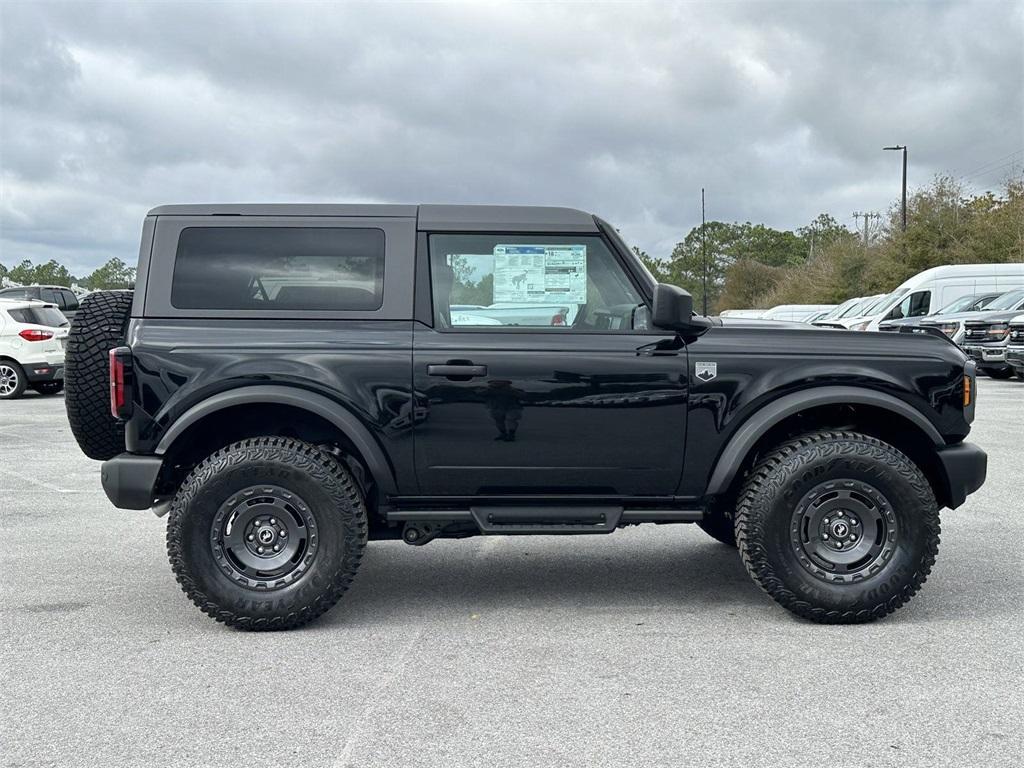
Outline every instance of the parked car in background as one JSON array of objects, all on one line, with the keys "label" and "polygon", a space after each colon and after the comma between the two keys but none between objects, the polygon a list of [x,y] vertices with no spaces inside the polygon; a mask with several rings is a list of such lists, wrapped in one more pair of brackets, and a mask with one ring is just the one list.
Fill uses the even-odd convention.
[{"label": "parked car in background", "polygon": [[69,323],[74,319],[79,307],[79,299],[69,287],[48,285],[32,285],[0,289],[0,299],[17,299],[47,302],[56,306],[65,317]]},{"label": "parked car in background", "polygon": [[842,315],[815,321],[814,326],[841,329],[850,329],[862,321],[866,315],[870,313],[875,306],[885,298],[885,294],[878,294],[861,298],[858,302],[847,309]]},{"label": "parked car in background", "polygon": [[864,297],[853,297],[843,302],[827,312],[817,317],[813,317],[806,322],[814,323],[821,321],[825,321],[841,317],[855,306],[864,300]]},{"label": "parked car in background", "polygon": [[[989,305],[991,309],[976,313],[972,317],[964,320],[964,339],[962,347],[969,356],[976,361],[979,371],[987,374],[993,378],[1008,378],[1013,375],[1013,369],[1006,361],[1006,355],[1009,339],[1009,324],[1024,308],[1024,289],[1007,294]],[[1012,303],[1012,308],[1007,310],[992,310],[997,303]]]},{"label": "parked car in background", "polygon": [[1007,264],[963,264],[942,266],[922,271],[902,284],[873,309],[866,322],[854,324],[851,329],[873,331],[878,330],[880,322],[923,317],[935,313],[942,307],[964,296],[993,292],[1003,293],[1016,288],[1024,288],[1024,263]]},{"label": "parked car in background", "polygon": [[[998,293],[988,293],[984,294],[963,296],[934,313],[923,318],[906,318],[898,320],[888,320],[879,324],[878,331],[891,331],[898,332],[902,326],[918,326],[936,317],[945,316],[967,312],[979,311],[985,308],[1002,294]],[[956,333],[946,333],[958,343],[962,342],[962,327],[959,322],[954,324],[957,330],[961,332],[958,339]]]},{"label": "parked car in background", "polygon": [[1006,354],[1006,362],[1013,370],[1019,379],[1024,379],[1024,315],[1019,315],[1009,322],[1008,344]]},{"label": "parked car in background", "polygon": [[42,394],[56,394],[63,389],[64,357],[70,323],[55,305],[35,301],[15,300],[0,296],[0,400],[8,400],[20,397],[28,387]]},{"label": "parked car in background", "polygon": [[728,317],[737,318],[758,319],[763,317],[767,310],[757,309],[729,309],[721,312],[719,316],[724,318]]},{"label": "parked car in background", "polygon": [[503,303],[488,305],[468,305],[452,304],[452,326],[465,325],[541,326],[545,325],[556,326],[564,326],[573,323],[578,305],[543,304],[525,303]]},{"label": "parked car in background", "polygon": [[761,319],[786,321],[795,322],[805,322],[811,316],[823,311],[830,311],[835,308],[835,305],[800,305],[793,304],[789,305],[780,305],[772,308],[763,314]]},{"label": "parked car in background", "polygon": [[[967,344],[980,341],[987,341],[979,336],[980,328],[989,324],[1006,323],[1018,313],[1024,310],[1024,289],[1017,289],[1003,294],[993,300],[981,311],[965,312],[922,319],[919,325],[938,328],[956,343],[966,349]],[[1001,352],[993,348],[989,353],[994,363]],[[972,338],[968,339],[968,323],[973,325],[971,330]]]},{"label": "parked car in background", "polygon": [[813,324],[814,322],[822,319],[829,315],[835,308],[834,306],[832,309],[826,310],[822,310],[813,313],[800,322],[809,324]]}]

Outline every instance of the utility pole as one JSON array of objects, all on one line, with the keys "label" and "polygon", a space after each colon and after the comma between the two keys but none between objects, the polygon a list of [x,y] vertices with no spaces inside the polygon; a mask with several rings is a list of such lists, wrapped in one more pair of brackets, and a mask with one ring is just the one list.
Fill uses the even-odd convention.
[{"label": "utility pole", "polygon": [[708,277],[708,267],[706,241],[705,199],[705,191],[703,186],[701,191],[702,211],[702,225],[701,229],[702,247],[703,275],[703,316],[707,317],[708,313],[707,279]]},{"label": "utility pole", "polygon": [[895,146],[884,147],[883,150],[897,151],[902,150],[902,196],[901,207],[902,231],[906,232],[907,224],[907,145],[893,145]]},{"label": "utility pole", "polygon": [[863,218],[864,222],[863,227],[863,244],[866,249],[869,242],[869,220],[882,218],[878,212],[868,212],[864,213],[858,212],[854,212],[852,215],[854,219],[858,219]]}]

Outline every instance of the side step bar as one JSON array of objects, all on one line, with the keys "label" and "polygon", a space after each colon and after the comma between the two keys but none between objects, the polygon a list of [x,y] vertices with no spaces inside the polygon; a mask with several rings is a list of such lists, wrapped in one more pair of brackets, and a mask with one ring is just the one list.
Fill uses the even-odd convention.
[{"label": "side step bar", "polygon": [[387,513],[388,522],[424,523],[433,522],[471,522],[484,534],[567,534],[608,533],[625,524],[649,523],[684,523],[700,521],[703,517],[703,509],[625,509],[621,506],[607,505],[583,506],[516,506],[488,505],[473,506],[468,509],[406,510],[395,510]]}]

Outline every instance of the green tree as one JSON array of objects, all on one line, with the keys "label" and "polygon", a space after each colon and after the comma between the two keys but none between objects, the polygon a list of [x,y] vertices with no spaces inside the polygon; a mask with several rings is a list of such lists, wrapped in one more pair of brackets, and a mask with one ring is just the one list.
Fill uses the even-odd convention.
[{"label": "green tree", "polygon": [[82,280],[81,285],[91,290],[105,290],[133,288],[135,280],[135,268],[129,266],[119,258],[114,257]]}]

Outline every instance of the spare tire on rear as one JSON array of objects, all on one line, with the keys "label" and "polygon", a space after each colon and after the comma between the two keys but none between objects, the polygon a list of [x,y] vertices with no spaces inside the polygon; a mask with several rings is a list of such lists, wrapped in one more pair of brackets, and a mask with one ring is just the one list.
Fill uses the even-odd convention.
[{"label": "spare tire on rear", "polygon": [[79,446],[88,457],[99,460],[107,460],[125,451],[124,424],[114,419],[110,411],[109,350],[124,345],[133,297],[132,291],[106,291],[89,294],[83,299],[69,333],[65,359],[65,403],[72,432]]}]

